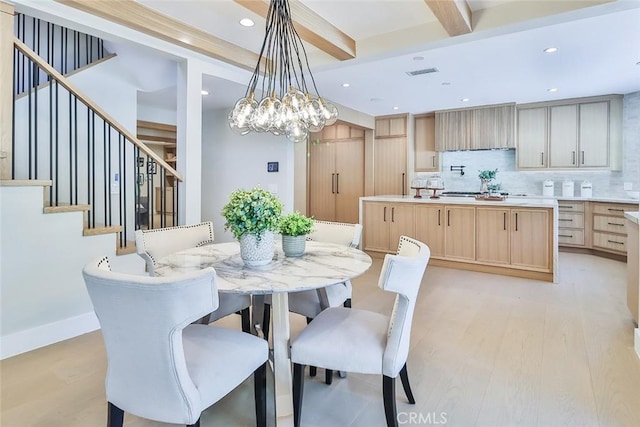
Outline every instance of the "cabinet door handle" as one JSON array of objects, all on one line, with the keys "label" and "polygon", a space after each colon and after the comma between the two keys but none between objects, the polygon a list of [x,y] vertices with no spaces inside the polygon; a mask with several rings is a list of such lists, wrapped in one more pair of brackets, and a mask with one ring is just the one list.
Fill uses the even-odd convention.
[{"label": "cabinet door handle", "polygon": [[625,210],[621,209],[608,208],[609,211],[621,212],[625,212],[623,211]]},{"label": "cabinet door handle", "polygon": [[610,243],[613,243],[621,245],[625,245],[624,244],[623,242],[619,242],[610,240],[606,240]]},{"label": "cabinet door handle", "polygon": [[435,155],[433,155],[432,158],[432,167],[435,167]]},{"label": "cabinet door handle", "polygon": [[541,166],[544,166],[544,152],[541,152]]},{"label": "cabinet door handle", "polygon": [[383,222],[386,222],[386,215],[387,207],[385,206],[383,210]]},{"label": "cabinet door handle", "polygon": [[565,235],[559,234],[559,238],[560,237],[572,238],[574,236],[570,235]]},{"label": "cabinet door handle", "polygon": [[624,224],[614,223],[608,222],[608,225],[620,226],[624,227]]},{"label": "cabinet door handle", "polygon": [[438,209],[438,226],[442,225],[441,224],[441,209]]},{"label": "cabinet door handle", "polygon": [[518,213],[515,213],[515,231],[518,231]]},{"label": "cabinet door handle", "polygon": [[447,210],[447,226],[450,226],[450,210]]},{"label": "cabinet door handle", "polygon": [[335,194],[335,173],[333,173],[331,174],[332,194]]},{"label": "cabinet door handle", "polygon": [[575,153],[576,155],[575,151],[572,151],[572,165],[575,165]]},{"label": "cabinet door handle", "polygon": [[394,213],[395,215],[395,207],[392,207],[391,210],[391,222],[395,222],[395,221],[394,217],[395,219]]},{"label": "cabinet door handle", "polygon": [[574,206],[568,205],[559,205],[559,208],[565,209],[569,209],[574,208]]},{"label": "cabinet door handle", "polygon": [[503,214],[503,228],[506,232],[506,218],[507,214],[505,211]]},{"label": "cabinet door handle", "polygon": [[402,173],[402,196],[406,195],[405,194],[405,173]]},{"label": "cabinet door handle", "polygon": [[336,194],[339,194],[339,173],[336,173]]},{"label": "cabinet door handle", "polygon": [[584,151],[581,151],[581,164],[584,165]]},{"label": "cabinet door handle", "polygon": [[557,220],[562,221],[566,221],[570,222],[574,220],[572,219],[563,219],[561,218]]}]

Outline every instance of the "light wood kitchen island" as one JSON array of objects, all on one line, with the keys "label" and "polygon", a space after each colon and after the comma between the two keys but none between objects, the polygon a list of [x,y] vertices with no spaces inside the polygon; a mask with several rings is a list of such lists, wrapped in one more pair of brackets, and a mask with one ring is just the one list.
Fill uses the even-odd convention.
[{"label": "light wood kitchen island", "polygon": [[487,201],[464,197],[442,197],[438,199],[421,198],[417,199],[411,196],[372,196],[360,198],[360,222],[363,226],[363,249],[374,256],[395,252],[400,235],[406,235],[425,242],[431,248],[431,265],[442,266],[556,282],[558,257],[558,205],[555,199],[509,198],[503,201]]}]

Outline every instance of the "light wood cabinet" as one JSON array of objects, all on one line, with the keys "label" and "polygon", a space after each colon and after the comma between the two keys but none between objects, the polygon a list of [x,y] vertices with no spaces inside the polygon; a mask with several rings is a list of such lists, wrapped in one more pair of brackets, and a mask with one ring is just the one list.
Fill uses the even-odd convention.
[{"label": "light wood cabinet", "polygon": [[383,137],[407,136],[407,115],[397,115],[395,116],[385,116],[376,118],[375,125],[375,138]]},{"label": "light wood cabinet", "polygon": [[445,249],[445,256],[450,259],[475,260],[475,244],[476,232],[475,207],[446,206]]},{"label": "light wood cabinet", "polygon": [[414,121],[414,148],[415,152],[414,165],[416,172],[430,172],[439,170],[439,154],[436,150],[435,141],[435,114],[421,116],[415,116]]},{"label": "light wood cabinet", "polygon": [[548,111],[547,107],[538,107],[534,108],[526,108],[518,109],[517,116],[517,148],[516,150],[518,169],[536,169],[548,167],[548,138],[547,117]]},{"label": "light wood cabinet", "polygon": [[519,169],[543,169],[608,168],[619,171],[621,165],[622,140],[621,135],[622,112],[621,97],[614,95],[608,96],[566,100],[518,106],[518,132],[517,156]]},{"label": "light wood cabinet", "polygon": [[[308,151],[309,173],[308,183],[309,203],[309,214],[319,220],[353,223],[358,223],[358,207],[359,199],[364,193],[364,139],[346,139],[333,141],[328,140],[317,143],[310,143]],[[350,136],[351,132],[345,134]]]},{"label": "light wood cabinet", "polygon": [[364,246],[365,250],[388,252],[395,252],[401,235],[405,235],[411,237],[415,235],[415,222],[414,205],[405,203],[390,203],[364,202],[364,222],[363,226],[364,230]]},{"label": "light wood cabinet", "polygon": [[585,202],[558,200],[558,244],[564,246],[571,246],[582,247],[586,245],[585,234]]},{"label": "light wood cabinet", "polygon": [[478,208],[476,210],[477,231],[476,236],[476,261],[485,262],[496,264],[510,264],[510,209]]},{"label": "light wood cabinet", "polygon": [[552,263],[551,230],[551,220],[549,211],[540,209],[535,210],[519,209],[511,209],[511,232],[510,241],[511,265],[525,268],[538,269],[548,271],[551,267]]},{"label": "light wood cabinet", "polygon": [[376,139],[374,144],[374,195],[404,195],[408,194],[407,180],[406,141],[406,137],[394,137],[388,138]]},{"label": "light wood cabinet", "polygon": [[427,204],[423,205],[416,205],[415,210],[416,223],[415,224],[415,238],[427,244],[430,248],[432,257],[443,257],[445,254],[445,224],[444,220],[445,216],[445,205],[438,205]]},{"label": "light wood cabinet", "polygon": [[515,148],[515,104],[485,106],[471,109],[442,111],[436,112],[435,119],[436,151],[485,149],[498,148]]},{"label": "light wood cabinet", "polygon": [[627,304],[636,325],[640,322],[639,297],[639,229],[638,224],[626,218],[626,227],[628,234],[627,240],[628,246],[627,269]]},{"label": "light wood cabinet", "polygon": [[624,211],[637,211],[639,205],[611,203],[603,203],[591,202],[592,219],[592,248],[622,255],[627,255],[628,248],[627,235],[627,231],[624,215]]}]

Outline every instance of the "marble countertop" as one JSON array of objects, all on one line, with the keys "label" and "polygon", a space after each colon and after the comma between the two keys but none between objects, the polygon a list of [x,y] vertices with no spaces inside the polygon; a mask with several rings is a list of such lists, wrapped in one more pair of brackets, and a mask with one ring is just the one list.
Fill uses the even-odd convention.
[{"label": "marble countertop", "polygon": [[389,195],[387,196],[375,196],[361,197],[360,201],[383,202],[403,202],[410,203],[445,204],[461,204],[466,205],[489,206],[527,207],[533,207],[552,208],[557,207],[557,200],[553,198],[514,197],[508,197],[503,201],[495,201],[477,200],[473,197],[452,197],[442,196],[438,199],[431,199],[426,195],[419,199],[415,198],[411,195],[403,196],[395,196]]},{"label": "marble countertop", "polygon": [[639,220],[640,212],[636,211],[634,212],[625,212],[624,215],[627,219],[635,223],[635,224],[639,224]]},{"label": "marble countertop", "polygon": [[305,253],[300,257],[285,257],[279,244],[277,244],[273,261],[265,266],[249,268],[242,261],[238,242],[212,244],[179,252],[160,259],[154,271],[157,276],[169,276],[213,266],[218,277],[218,289],[222,292],[258,294],[266,294],[282,292],[291,292],[324,287],[333,284],[340,283],[364,273],[371,266],[372,260],[367,254],[357,249],[334,244],[307,241]]},{"label": "marble countertop", "polygon": [[638,205],[640,200],[631,198],[613,197],[600,197],[596,196],[588,198],[580,197],[572,197],[550,196],[510,196],[513,197],[524,197],[547,198],[559,200],[576,201],[588,201],[597,202],[618,203],[633,204]]}]

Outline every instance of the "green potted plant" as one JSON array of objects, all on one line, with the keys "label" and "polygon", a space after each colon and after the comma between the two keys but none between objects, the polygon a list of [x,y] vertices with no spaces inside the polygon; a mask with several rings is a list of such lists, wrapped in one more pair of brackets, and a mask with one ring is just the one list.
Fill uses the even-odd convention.
[{"label": "green potted plant", "polygon": [[488,190],[490,195],[497,195],[497,196],[501,195],[500,192],[502,188],[501,183],[496,183],[494,184],[489,184],[487,187]]},{"label": "green potted plant", "polygon": [[278,231],[282,212],[282,204],[276,195],[259,187],[255,187],[251,190],[238,189],[229,196],[229,202],[222,208],[222,214],[226,220],[225,230],[230,230],[240,242],[240,249],[241,257],[247,266],[258,266],[268,264],[273,259],[274,251],[274,233]]},{"label": "green potted plant", "polygon": [[488,193],[489,191],[488,186],[491,181],[496,178],[496,177],[498,170],[497,168],[493,170],[483,170],[479,171],[479,173],[478,177],[479,177],[481,181],[481,185],[480,192],[483,193]]},{"label": "green potted plant", "polygon": [[306,237],[312,230],[315,221],[297,211],[282,217],[279,228],[282,236],[282,245],[285,256],[295,257],[300,256],[304,253],[305,247]]}]

